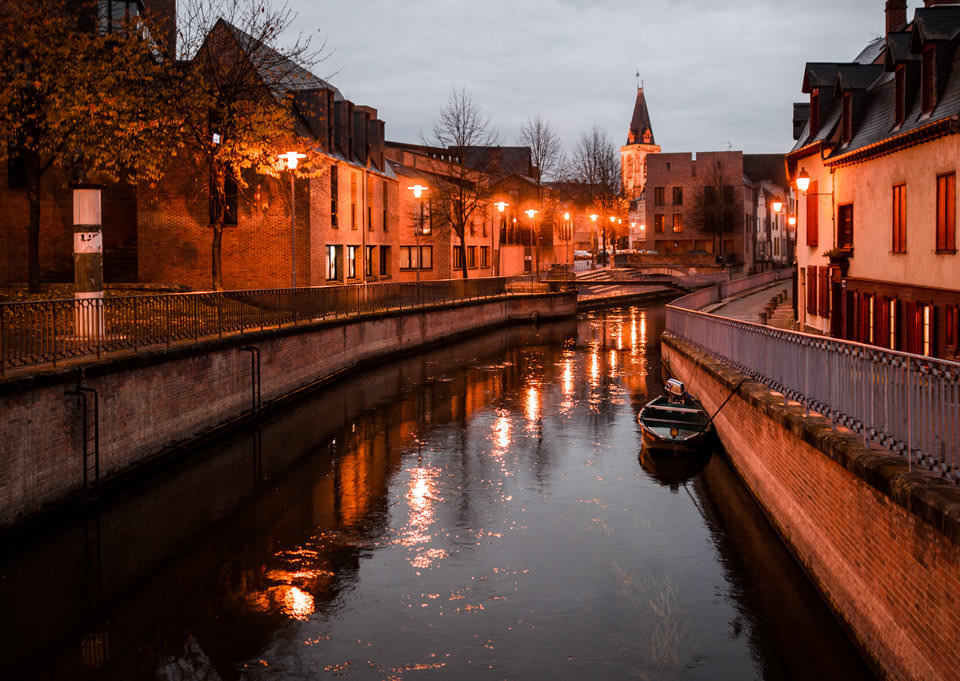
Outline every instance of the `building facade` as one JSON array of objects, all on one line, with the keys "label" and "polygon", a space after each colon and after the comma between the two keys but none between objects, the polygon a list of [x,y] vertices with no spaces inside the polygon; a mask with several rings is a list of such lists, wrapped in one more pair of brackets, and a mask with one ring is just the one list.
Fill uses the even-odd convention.
[{"label": "building facade", "polygon": [[889,0],[886,4],[886,35],[870,43],[852,63],[807,63],[801,88],[809,97],[809,107],[795,107],[797,143],[787,157],[789,175],[799,183],[797,254],[800,324],[809,330],[923,355],[957,358],[960,329],[960,267],[956,245],[956,175],[960,159],[960,130],[956,123],[960,109],[960,4],[927,0],[908,23],[905,1]]}]

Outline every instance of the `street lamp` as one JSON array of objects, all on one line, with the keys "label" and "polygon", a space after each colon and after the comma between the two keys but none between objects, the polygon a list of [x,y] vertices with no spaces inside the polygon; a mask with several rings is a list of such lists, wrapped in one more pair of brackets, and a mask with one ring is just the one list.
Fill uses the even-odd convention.
[{"label": "street lamp", "polygon": [[290,174],[291,214],[291,276],[292,288],[296,288],[296,250],[295,245],[296,241],[295,230],[295,170],[297,169],[299,160],[306,157],[306,155],[295,151],[289,151],[278,155],[279,158],[285,160]]},{"label": "street lamp", "polygon": [[[538,211],[535,209],[528,209],[524,211],[529,220],[531,257],[531,269],[533,269],[533,254],[532,252],[534,248],[533,239],[533,220]],[[537,277],[539,280],[539,252],[538,250],[537,255],[536,270]]]},{"label": "street lamp", "polygon": [[423,230],[424,215],[423,208],[423,195],[429,188],[418,183],[407,188],[412,191],[415,198],[419,204],[419,215],[417,228],[415,229],[416,249],[416,269],[415,274],[417,284],[420,279],[421,255],[419,237]]},{"label": "street lamp", "polygon": [[[599,216],[596,214],[590,214],[589,216],[590,220],[594,223],[594,228],[592,231],[592,237],[595,233],[598,241],[599,239],[599,234],[596,230],[596,223]],[[594,251],[596,251],[596,247],[594,245]],[[593,259],[596,260],[596,254]]]}]

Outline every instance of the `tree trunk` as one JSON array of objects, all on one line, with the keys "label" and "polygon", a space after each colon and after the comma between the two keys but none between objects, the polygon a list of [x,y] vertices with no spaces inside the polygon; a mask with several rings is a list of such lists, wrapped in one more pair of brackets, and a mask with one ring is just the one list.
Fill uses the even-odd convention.
[{"label": "tree trunk", "polygon": [[39,254],[40,234],[40,182],[41,178],[35,167],[31,169],[27,190],[29,209],[29,222],[27,232],[28,260],[28,291],[35,293],[40,291],[40,258]]},{"label": "tree trunk", "polygon": [[212,265],[212,285],[214,290],[219,291],[223,289],[221,259],[221,252],[223,228],[223,223],[221,219],[214,222],[212,226],[213,230],[213,237],[211,253]]}]

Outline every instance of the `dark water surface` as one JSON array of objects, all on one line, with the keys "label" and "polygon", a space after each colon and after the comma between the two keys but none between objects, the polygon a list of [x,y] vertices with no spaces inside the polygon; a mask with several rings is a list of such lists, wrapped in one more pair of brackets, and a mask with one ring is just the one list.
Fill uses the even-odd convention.
[{"label": "dark water surface", "polygon": [[663,460],[641,455],[635,412],[661,389],[657,339],[664,323],[662,307],[601,311],[569,323],[505,330],[357,375],[283,408],[258,428],[232,435],[188,457],[90,515],[47,529],[0,552],[0,677],[16,679],[157,679],[165,681],[255,679],[869,679],[869,671],[720,455]]}]

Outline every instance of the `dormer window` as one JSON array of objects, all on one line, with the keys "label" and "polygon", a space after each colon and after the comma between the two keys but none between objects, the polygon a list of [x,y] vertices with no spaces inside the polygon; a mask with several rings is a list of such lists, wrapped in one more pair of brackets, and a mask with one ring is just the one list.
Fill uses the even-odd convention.
[{"label": "dormer window", "polygon": [[98,19],[99,29],[101,34],[121,31],[141,14],[141,3],[137,0],[98,0]]},{"label": "dormer window", "polygon": [[929,46],[924,49],[922,56],[922,79],[921,83],[922,97],[922,113],[930,113],[936,105],[936,71],[935,46]]},{"label": "dormer window", "polygon": [[895,126],[900,126],[904,122],[906,115],[906,70],[903,64],[896,66],[895,75]]},{"label": "dormer window", "polygon": [[852,138],[852,119],[853,115],[852,104],[852,97],[850,93],[844,93],[842,101],[842,144],[848,145]]},{"label": "dormer window", "polygon": [[810,97],[810,111],[809,122],[810,136],[812,137],[816,135],[819,130],[819,88],[815,88],[811,90]]}]

